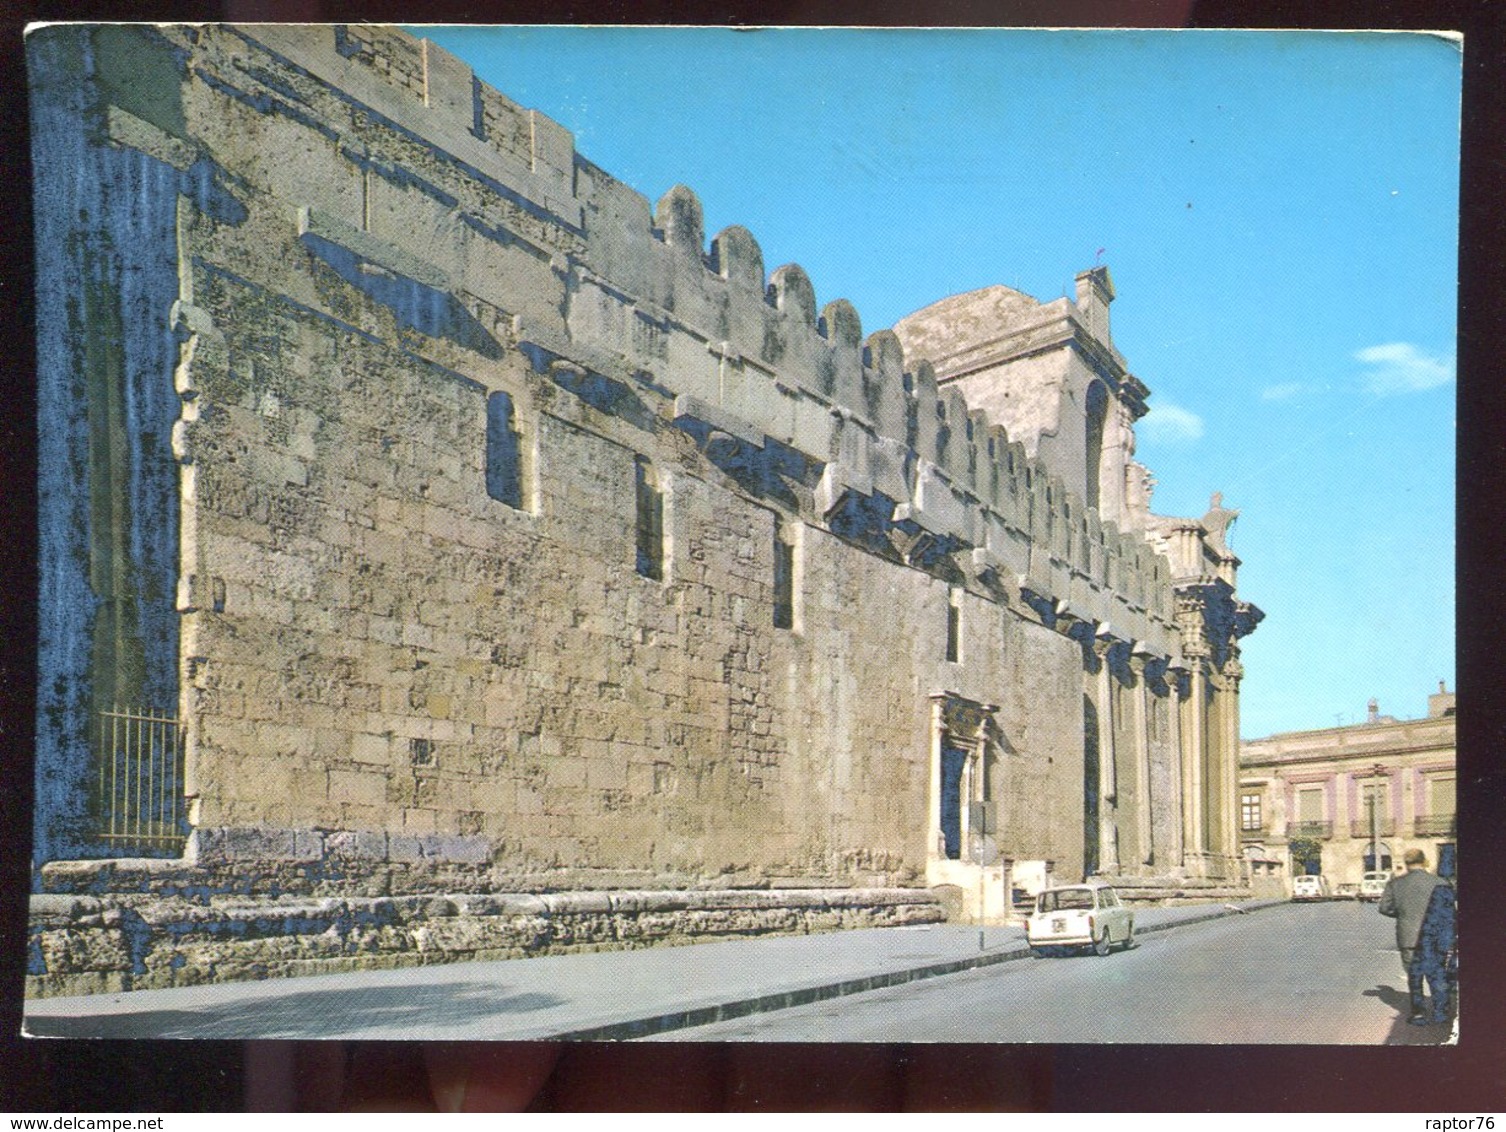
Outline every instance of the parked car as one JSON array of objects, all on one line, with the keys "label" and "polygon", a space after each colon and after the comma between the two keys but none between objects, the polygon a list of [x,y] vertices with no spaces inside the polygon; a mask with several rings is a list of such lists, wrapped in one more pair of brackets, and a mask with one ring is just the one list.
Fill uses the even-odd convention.
[{"label": "parked car", "polygon": [[1034,911],[1026,920],[1026,937],[1033,953],[1038,956],[1059,948],[1091,948],[1097,955],[1104,956],[1116,945],[1128,949],[1133,943],[1134,913],[1123,905],[1114,889],[1108,885],[1089,883],[1046,889],[1037,894]]},{"label": "parked car", "polygon": [[1318,875],[1301,875],[1294,878],[1293,883],[1292,900],[1297,901],[1311,901],[1328,899],[1328,885],[1325,877]]},{"label": "parked car", "polygon": [[1373,871],[1364,873],[1359,888],[1359,899],[1366,901],[1379,901],[1391,876],[1388,871]]}]

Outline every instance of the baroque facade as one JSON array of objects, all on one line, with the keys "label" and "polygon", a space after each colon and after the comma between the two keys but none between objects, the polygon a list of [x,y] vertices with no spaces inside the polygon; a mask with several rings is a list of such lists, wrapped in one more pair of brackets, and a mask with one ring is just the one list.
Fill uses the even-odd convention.
[{"label": "baroque facade", "polygon": [[1400,872],[1405,851],[1419,848],[1439,875],[1453,877],[1456,871],[1456,697],[1440,682],[1438,693],[1429,696],[1427,718],[1404,720],[1382,715],[1373,699],[1364,723],[1309,731],[1284,733],[1245,743],[1241,753],[1240,810],[1242,848],[1255,873],[1284,878],[1307,873],[1326,876],[1333,895],[1354,894],[1365,871]]},{"label": "baroque facade", "polygon": [[[43,585],[33,974],[66,968],[67,938],[92,911],[69,894],[150,892],[138,938],[187,940],[237,900],[416,898],[438,892],[516,896],[535,919],[576,915],[579,936],[487,945],[495,952],[630,936],[623,919],[683,912],[675,931],[791,930],[919,916],[924,892],[971,916],[1005,917],[1012,887],[1092,874],[1237,882],[1238,642],[1262,616],[1239,598],[1221,501],[1197,519],[1154,516],[1132,429],[1149,395],[1111,343],[1107,268],[1079,274],[1076,296],[1044,304],[1002,286],[952,298],[866,336],[850,302],[825,303],[796,264],[767,273],[755,237],[736,226],[707,239],[695,194],[677,186],[655,205],[583,157],[566,129],[493,91],[437,46],[392,29],[340,26],[48,27],[29,37],[38,231]],[[421,947],[402,907],[346,904],[336,957],[368,928],[379,951]],[[137,977],[191,968],[160,949],[127,957]],[[334,912],[306,918],[328,936]]]}]

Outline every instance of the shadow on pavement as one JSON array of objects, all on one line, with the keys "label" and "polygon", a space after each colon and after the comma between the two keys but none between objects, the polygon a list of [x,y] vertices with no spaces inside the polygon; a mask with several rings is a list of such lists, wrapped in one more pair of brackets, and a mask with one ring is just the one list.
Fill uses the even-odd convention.
[{"label": "shadow on pavement", "polygon": [[34,1015],[25,1018],[25,1031],[31,1036],[73,1038],[322,1038],[375,1029],[432,1028],[436,1018],[456,1026],[500,1014],[520,1014],[558,1006],[566,1000],[552,994],[528,993],[506,996],[501,989],[458,980],[448,984],[298,991],[269,997],[255,997],[200,1009],[145,1010],[124,1014]]},{"label": "shadow on pavement", "polygon": [[1447,1022],[1418,1026],[1408,1023],[1411,1007],[1409,993],[1387,985],[1378,985],[1373,989],[1362,992],[1364,996],[1377,998],[1397,1012],[1397,1016],[1383,1043],[1390,1045],[1436,1045],[1444,1043],[1450,1035],[1451,1024]]}]

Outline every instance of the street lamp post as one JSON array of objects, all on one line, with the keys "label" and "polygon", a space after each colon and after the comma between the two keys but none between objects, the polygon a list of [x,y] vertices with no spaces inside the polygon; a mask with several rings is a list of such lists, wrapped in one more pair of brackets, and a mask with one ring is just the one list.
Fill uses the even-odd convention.
[{"label": "street lamp post", "polygon": [[1371,869],[1379,872],[1379,854],[1378,813],[1377,802],[1383,767],[1376,763],[1372,769],[1372,782],[1369,794],[1369,810],[1371,841]]}]

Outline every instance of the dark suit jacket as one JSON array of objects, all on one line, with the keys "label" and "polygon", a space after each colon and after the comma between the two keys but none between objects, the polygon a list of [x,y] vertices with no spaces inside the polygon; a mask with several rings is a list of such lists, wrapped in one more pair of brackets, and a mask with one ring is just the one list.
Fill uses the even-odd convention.
[{"label": "dark suit jacket", "polygon": [[1387,884],[1380,901],[1378,909],[1381,915],[1395,918],[1397,945],[1399,950],[1408,950],[1416,947],[1424,918],[1433,890],[1447,882],[1422,868],[1412,868],[1404,875],[1392,878]]}]

